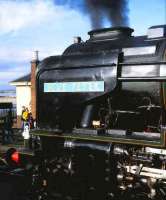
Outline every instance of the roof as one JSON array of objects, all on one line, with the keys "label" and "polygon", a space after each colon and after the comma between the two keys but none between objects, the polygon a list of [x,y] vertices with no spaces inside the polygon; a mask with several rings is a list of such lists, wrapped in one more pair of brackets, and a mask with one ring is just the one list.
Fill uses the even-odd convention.
[{"label": "roof", "polygon": [[30,73],[26,75],[25,75],[10,82],[11,85],[16,85],[14,86],[19,85],[31,85],[31,74]]}]

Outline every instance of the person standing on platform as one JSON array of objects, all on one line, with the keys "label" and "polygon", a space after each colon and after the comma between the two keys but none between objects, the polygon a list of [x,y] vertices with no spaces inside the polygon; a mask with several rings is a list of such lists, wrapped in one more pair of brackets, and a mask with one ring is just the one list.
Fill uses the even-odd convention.
[{"label": "person standing on platform", "polygon": [[24,139],[24,147],[25,149],[29,149],[29,145],[30,133],[30,129],[28,124],[25,124],[23,133],[22,134],[22,135]]},{"label": "person standing on platform", "polygon": [[24,107],[26,106],[22,106],[21,119],[21,128],[23,131],[24,127],[24,121],[25,121],[23,117],[23,113],[24,113],[26,108]]},{"label": "person standing on platform", "polygon": [[23,123],[24,123],[23,127],[23,131],[22,135],[24,139],[24,146],[26,149],[29,148],[29,143],[30,133],[30,129],[29,116],[29,112],[28,108],[25,108],[24,112],[22,114]]},{"label": "person standing on platform", "polygon": [[28,124],[29,124],[29,112],[28,108],[25,108],[25,110],[23,110],[22,115],[23,127],[22,127],[24,131],[24,129],[25,125]]}]

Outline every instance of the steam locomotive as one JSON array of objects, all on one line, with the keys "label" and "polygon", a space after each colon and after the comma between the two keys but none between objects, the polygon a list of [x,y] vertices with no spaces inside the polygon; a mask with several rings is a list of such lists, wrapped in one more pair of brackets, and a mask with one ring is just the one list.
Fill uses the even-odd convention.
[{"label": "steam locomotive", "polygon": [[35,154],[31,169],[31,189],[32,199],[49,200],[88,200],[92,199],[101,200],[135,199],[144,200],[164,200],[166,197],[166,25],[161,25],[149,27],[147,35],[135,37],[131,35],[134,30],[128,27],[117,27],[94,30],[89,32],[90,37],[86,42],[82,42],[80,38],[73,44],[67,48],[61,56],[52,56],[45,59],[39,64],[36,75],[37,97],[37,129],[32,132],[33,136],[38,138],[39,147],[35,150]]}]

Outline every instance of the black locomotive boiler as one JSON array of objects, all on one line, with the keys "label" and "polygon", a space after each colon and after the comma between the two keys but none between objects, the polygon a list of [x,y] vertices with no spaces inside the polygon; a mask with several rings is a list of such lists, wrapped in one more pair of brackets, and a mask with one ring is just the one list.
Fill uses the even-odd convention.
[{"label": "black locomotive boiler", "polygon": [[130,200],[134,199],[145,200],[164,200],[166,197],[166,25],[149,27],[147,35],[136,37],[132,36],[133,29],[126,27],[118,27],[89,31],[90,38],[86,42],[82,42],[79,37],[77,42],[68,47],[61,56],[54,56],[44,59],[38,66],[36,76],[37,98],[37,129],[31,133],[40,140],[40,148],[36,150],[33,164],[30,172],[32,180],[31,187],[28,192],[32,194],[30,199],[43,200],[115,200],[126,199]]},{"label": "black locomotive boiler", "polygon": [[40,191],[45,191],[39,195],[41,199],[72,199],[76,200],[103,199],[166,199],[166,193],[166,115],[166,25],[149,27],[147,35],[136,37],[132,36],[133,29],[126,27],[106,28],[89,32],[90,38],[85,42],[81,42],[79,37],[77,42],[68,47],[61,56],[53,56],[45,59],[39,64],[36,77],[37,81],[37,129],[33,134],[39,136],[41,141],[41,159],[37,166],[36,174],[34,184],[40,185]]},{"label": "black locomotive boiler", "polygon": [[[150,143],[146,138],[148,134],[141,134],[141,132],[149,132],[153,133],[162,132],[161,129],[165,123],[165,82],[164,82],[166,74],[165,65],[165,26],[156,26],[149,29],[147,36],[135,37],[131,36],[133,29],[126,27],[102,29],[89,32],[90,38],[88,41],[74,44],[65,50],[62,56],[55,56],[47,58],[39,65],[37,76],[38,128],[42,130],[66,134],[76,135],[95,135],[108,136],[125,141],[130,138],[129,135],[133,138],[145,137],[145,141],[141,141],[141,143]],[[156,140],[158,135],[155,135],[154,145],[157,145]]]}]

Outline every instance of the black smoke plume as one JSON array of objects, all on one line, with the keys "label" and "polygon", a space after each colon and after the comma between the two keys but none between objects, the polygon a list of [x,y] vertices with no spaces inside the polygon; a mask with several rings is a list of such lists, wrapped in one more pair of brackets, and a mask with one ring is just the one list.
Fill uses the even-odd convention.
[{"label": "black smoke plume", "polygon": [[69,7],[73,9],[76,9],[82,12],[84,13],[82,14],[87,14],[90,18],[92,28],[101,28],[104,26],[104,22],[105,20],[109,21],[112,26],[124,26],[128,25],[129,20],[128,17],[128,0],[54,0],[54,2],[58,5],[64,5]]}]

